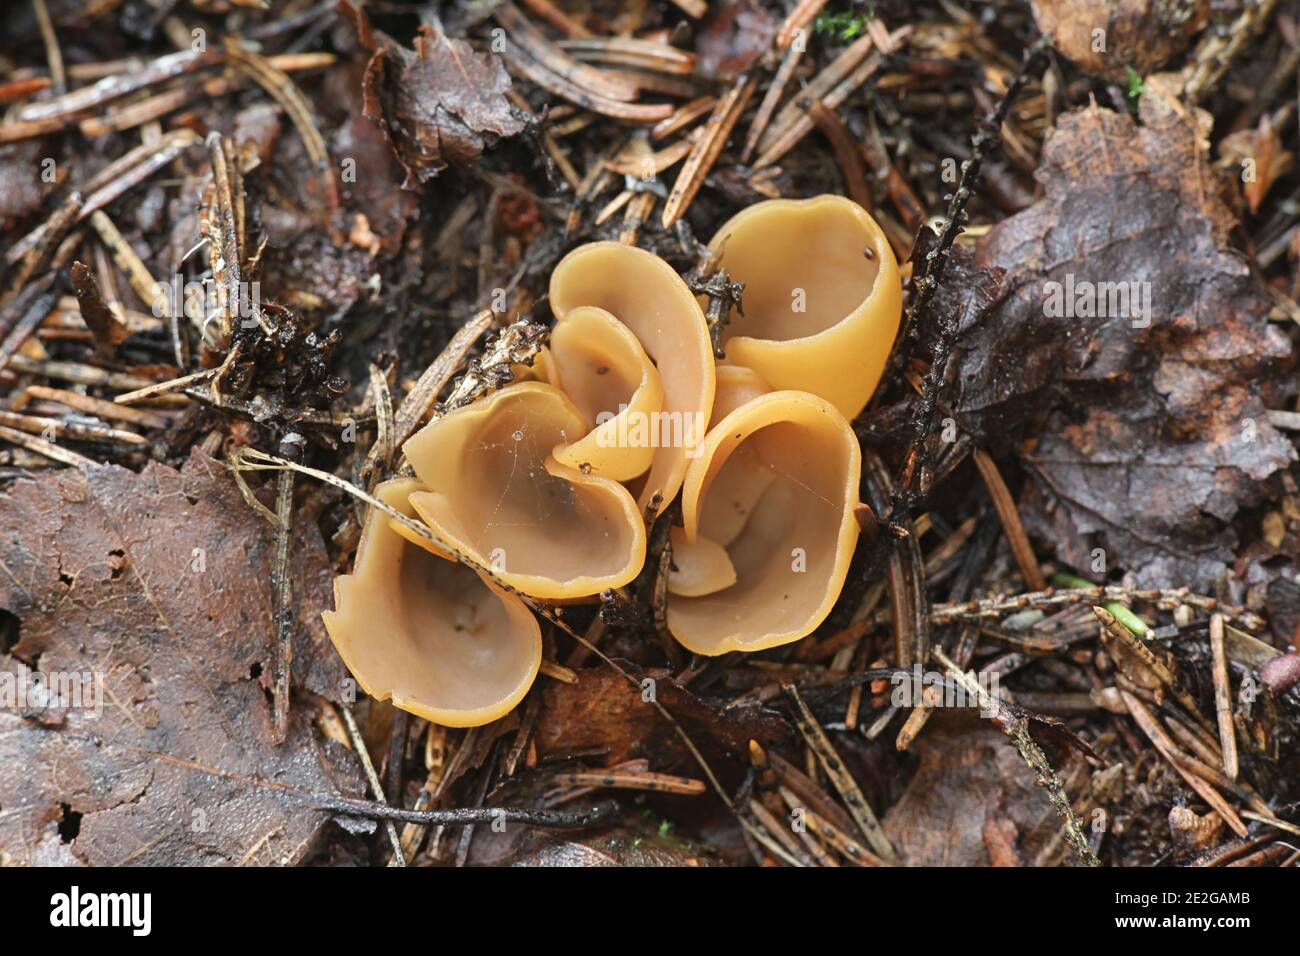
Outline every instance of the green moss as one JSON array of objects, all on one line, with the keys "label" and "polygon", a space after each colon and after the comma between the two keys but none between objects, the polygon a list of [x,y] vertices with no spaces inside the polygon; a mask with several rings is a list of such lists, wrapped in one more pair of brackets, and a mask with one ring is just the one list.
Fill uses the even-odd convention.
[{"label": "green moss", "polygon": [[819,15],[814,22],[814,32],[819,35],[831,35],[842,41],[853,40],[864,33],[868,22],[874,15],[871,10],[865,15],[849,10],[837,12],[825,12]]},{"label": "green moss", "polygon": [[1144,81],[1141,75],[1130,66],[1126,66],[1126,70],[1128,83],[1127,96],[1130,108],[1136,110],[1137,102],[1142,95],[1144,87]]}]

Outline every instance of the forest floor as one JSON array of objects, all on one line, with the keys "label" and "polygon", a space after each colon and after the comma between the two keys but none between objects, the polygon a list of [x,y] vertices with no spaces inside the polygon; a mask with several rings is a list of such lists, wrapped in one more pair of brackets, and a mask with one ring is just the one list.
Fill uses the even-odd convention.
[{"label": "forest floor", "polygon": [[[600,864],[624,865],[1295,866],[1300,859],[1300,379],[1299,2],[865,2],[851,0],[485,0],[462,3],[260,0],[20,0],[0,10],[0,807],[0,863],[385,865]],[[321,623],[335,576],[352,568],[365,509],[351,492],[393,471],[397,448],[448,394],[477,397],[541,347],[552,318],[545,294],[552,267],[576,245],[605,238],[651,250],[696,284],[724,324],[735,296],[709,278],[704,244],[736,211],[766,198],[851,196],[881,224],[904,270],[904,323],[877,393],[853,424],[863,451],[864,532],[836,608],[810,637],[763,653],[691,657],[662,630],[668,512],[650,529],[647,571],[618,595],[543,613],[544,670],[519,708],[482,728],[447,729],[357,694]],[[103,690],[95,713],[55,711],[12,693],[41,674],[85,674]],[[258,298],[255,323],[212,308],[214,288]],[[914,665],[937,678],[937,694],[899,703],[896,692]],[[958,688],[982,706],[943,706]]]}]

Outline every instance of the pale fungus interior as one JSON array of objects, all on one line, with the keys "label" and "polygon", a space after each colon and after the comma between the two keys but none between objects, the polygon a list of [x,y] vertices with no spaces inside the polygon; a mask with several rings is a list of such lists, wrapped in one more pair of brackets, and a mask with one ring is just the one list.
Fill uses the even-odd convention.
[{"label": "pale fungus interior", "polygon": [[[709,478],[710,506],[701,513],[698,531],[689,535],[683,530],[683,543],[702,537],[724,547],[731,544],[744,527],[752,510],[776,477],[774,469],[759,459],[756,444],[743,443],[728,455],[725,460]],[[753,370],[735,366],[718,366],[718,384],[710,428],[736,409],[753,399],[772,390]]]},{"label": "pale fungus interior", "polygon": [[403,450],[425,489],[411,494],[411,505],[440,538],[525,594],[550,599],[579,597],[627,583],[638,573],[645,556],[645,528],[632,496],[616,481],[559,464],[550,454],[555,447],[567,445],[587,433],[586,421],[572,402],[554,386],[538,381],[515,384],[428,425],[405,443]]},{"label": "pale fungus interior", "polygon": [[[541,662],[541,635],[536,619],[519,599],[487,583],[473,570],[416,546],[391,529],[388,516],[372,508],[365,527],[352,574],[335,578],[335,610],[324,612],[324,624],[349,669],[368,694],[446,726],[471,726],[489,722],[511,711],[532,684]],[[409,517],[415,515],[408,498],[421,487],[416,479],[400,478],[380,484],[374,492],[379,499]]]},{"label": "pale fungus interior", "polygon": [[793,205],[784,209],[752,206],[748,218],[726,235],[721,261],[735,279],[746,283],[743,295],[744,315],[734,315],[727,331],[730,336],[745,336],[782,341],[814,335],[835,325],[848,316],[870,295],[879,271],[879,256],[864,257],[864,249],[872,246],[872,233],[852,211],[839,203],[808,205]]},{"label": "pale fungus interior", "polygon": [[581,412],[592,431],[570,444],[554,449],[555,460],[567,466],[624,482],[643,474],[651,465],[655,450],[649,441],[637,441],[639,431],[644,431],[644,421],[663,408],[664,394],[659,373],[632,332],[605,310],[593,307],[578,307],[567,314],[553,329],[547,354],[546,373],[549,381],[563,391]]},{"label": "pale fungus interior", "polygon": [[673,527],[670,532],[671,555],[672,563],[669,573],[668,587],[670,594],[688,597],[695,597],[713,593],[735,584],[737,572],[723,543],[700,533],[694,540],[688,539],[681,527]]},{"label": "pale fungus interior", "polygon": [[693,541],[713,511],[735,512],[729,489],[715,483],[735,454],[743,448],[751,454],[750,466],[766,471],[770,479],[747,510],[733,539],[723,545],[734,571],[735,583],[704,593],[706,582],[721,582],[721,573],[698,574],[682,588],[698,595],[674,594],[668,604],[668,628],[683,645],[698,654],[715,655],[734,650],[753,651],[791,642],[809,634],[829,612],[843,584],[859,531],[854,516],[860,472],[860,452],[852,430],[833,406],[812,394],[784,391],[758,396],[734,410],[709,431],[701,457],[690,463],[683,490],[683,537]]},{"label": "pale fungus interior", "polygon": [[776,388],[805,390],[818,394],[835,404],[848,419],[856,416],[874,391],[896,335],[901,313],[901,281],[893,252],[882,230],[866,212],[849,200],[832,195],[802,200],[772,200],[746,208],[722,226],[709,248],[731,279],[744,282],[743,315],[733,315],[723,344],[730,362],[754,369]]},{"label": "pale fungus interior", "polygon": [[637,501],[643,509],[657,493],[665,505],[679,490],[689,450],[701,441],[713,400],[715,384],[714,361],[703,311],[683,280],[667,263],[647,251],[613,242],[598,242],[579,247],[562,259],[550,277],[550,303],[559,323],[573,310],[587,305],[607,311],[630,330],[657,368],[663,390],[662,410],[650,425],[656,432],[652,464]]}]

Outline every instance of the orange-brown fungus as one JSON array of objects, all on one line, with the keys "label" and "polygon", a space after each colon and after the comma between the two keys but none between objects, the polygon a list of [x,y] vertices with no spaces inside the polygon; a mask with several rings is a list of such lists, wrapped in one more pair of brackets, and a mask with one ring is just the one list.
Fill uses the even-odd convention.
[{"label": "orange-brown fungus", "polygon": [[[828,615],[842,587],[859,532],[854,514],[861,468],[860,449],[847,421],[830,402],[809,393],[785,390],[756,395],[736,406],[710,428],[699,455],[688,467],[683,486],[683,530],[674,538],[676,574],[671,578],[667,615],[668,630],[689,650],[704,655],[760,650],[794,641],[812,632]],[[752,381],[740,384],[741,398],[754,389]],[[720,378],[719,397],[730,391]]]},{"label": "orange-brown fungus", "polygon": [[[372,508],[365,527],[352,574],[335,578],[335,611],[323,614],[326,628],[346,665],[367,694],[440,724],[456,727],[482,725],[511,711],[532,685],[540,665],[542,644],[537,620],[518,598],[488,583],[470,568],[434,555],[391,530],[389,516]],[[376,497],[409,517],[415,514],[408,497],[421,486],[415,479],[402,478],[382,483],[375,490]]]},{"label": "orange-brown fungus", "polygon": [[629,329],[652,361],[656,364],[664,395],[661,413],[642,427],[653,449],[652,463],[637,502],[644,509],[658,493],[665,506],[678,492],[689,456],[701,440],[712,404],[715,386],[714,362],[707,327],[701,308],[681,277],[665,262],[649,252],[614,242],[599,242],[582,246],[567,255],[555,268],[549,284],[550,305],[560,324],[575,310],[585,306],[603,309]]},{"label": "orange-brown fungus", "polygon": [[425,489],[410,494],[411,505],[442,541],[491,571],[498,579],[528,595],[548,599],[581,597],[630,582],[640,570],[645,556],[645,524],[630,493],[616,481],[560,464],[551,454],[556,447],[567,447],[589,431],[580,410],[556,387],[539,381],[513,385],[429,424],[406,442],[402,449]]},{"label": "orange-brown fungus", "polygon": [[826,195],[803,200],[771,200],[748,207],[725,224],[710,243],[710,250],[732,280],[744,282],[743,315],[733,315],[723,346],[729,362],[754,369],[775,388],[808,390],[829,400],[850,420],[860,412],[876,388],[896,334],[901,312],[901,282],[896,261],[883,231],[860,206],[842,197]]},{"label": "orange-brown fungus", "polygon": [[658,372],[631,330],[603,309],[579,306],[558,322],[551,334],[549,348],[540,361],[548,380],[565,392],[582,413],[592,431],[567,447],[555,449],[556,460],[567,466],[624,482],[642,475],[651,465],[655,450],[649,442],[620,441],[620,437],[630,437],[639,423],[648,421],[663,408],[664,393]]},{"label": "orange-brown fungus", "polygon": [[[899,324],[902,298],[897,264],[881,230],[864,211],[846,199],[824,196],[802,201],[774,200],[745,209],[720,230],[710,250],[743,289],[744,314],[731,317],[723,365],[715,362],[701,304],[670,265],[648,252],[609,241],[581,246],[557,264],[548,290],[556,322],[547,347],[513,384],[427,424],[402,446],[416,477],[385,482],[376,491],[383,501],[423,522],[440,544],[373,510],[366,523],[354,574],[336,580],[336,611],[326,615],[327,627],[346,662],[367,692],[440,723],[459,726],[488,722],[513,708],[533,681],[541,659],[538,627],[525,600],[571,601],[632,582],[645,564],[647,507],[658,495],[660,509],[681,492],[681,526],[672,529],[667,627],[681,644],[700,655],[759,650],[799,640],[823,622],[841,592],[859,531],[855,516],[862,455],[848,419],[861,410],[876,387]],[[485,568],[482,576],[454,561],[457,556]]]}]

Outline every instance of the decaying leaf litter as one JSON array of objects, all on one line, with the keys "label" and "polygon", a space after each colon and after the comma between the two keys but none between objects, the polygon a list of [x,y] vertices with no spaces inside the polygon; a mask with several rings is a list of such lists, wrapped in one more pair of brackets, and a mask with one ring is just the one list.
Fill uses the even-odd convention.
[{"label": "decaying leaf litter", "polygon": [[[1296,865],[1300,495],[1297,491],[1295,117],[1300,11],[1296,4],[1192,5],[1172,24],[1166,5],[1128,0],[1093,24],[1095,5],[1068,1],[995,5],[718,2],[409,4],[41,1],[6,5],[0,86],[0,346],[4,672],[93,671],[105,675],[102,715],[4,708],[0,860],[12,863],[697,864]],[[600,237],[642,246],[667,259],[703,297],[716,333],[744,299],[696,240],[759,198],[847,194],[870,210],[909,269],[906,322],[881,390],[855,424],[863,446],[867,529],[837,609],[813,637],[760,655],[690,658],[662,630],[663,561],[597,606],[535,607],[545,630],[544,674],[514,713],[485,727],[450,731],[357,695],[319,625],[332,574],[350,567],[365,507],[350,493],[402,468],[399,445],[422,423],[504,384],[546,341],[545,277],[569,248]],[[897,676],[916,663],[948,682],[896,708]],[[1124,316],[1106,309],[1118,282],[1134,283]],[[980,708],[940,706],[960,686]],[[650,532],[662,554],[671,508]]]}]

